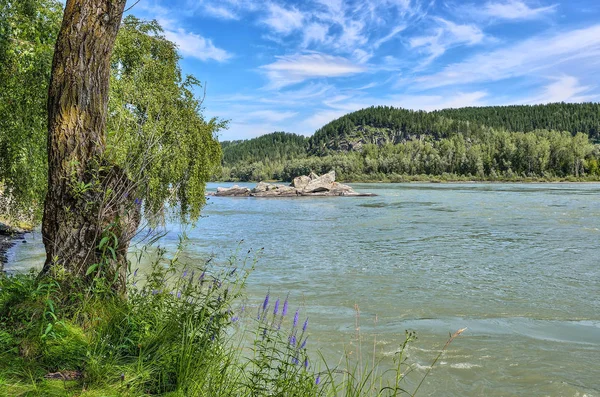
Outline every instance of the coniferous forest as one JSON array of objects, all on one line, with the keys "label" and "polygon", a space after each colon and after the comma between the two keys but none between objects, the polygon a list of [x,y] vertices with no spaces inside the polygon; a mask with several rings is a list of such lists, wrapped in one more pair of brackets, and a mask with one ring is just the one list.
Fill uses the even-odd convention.
[{"label": "coniferous forest", "polygon": [[224,152],[222,173],[214,179],[247,181],[270,180],[288,180],[311,171],[321,173],[335,169],[341,179],[349,181],[458,180],[559,180],[563,179],[596,180],[600,178],[600,104],[594,103],[574,104],[556,103],[547,105],[519,106],[475,107],[426,112],[383,106],[366,108],[346,115],[329,123],[318,130],[310,138],[279,132],[244,141],[226,141],[221,143]]}]

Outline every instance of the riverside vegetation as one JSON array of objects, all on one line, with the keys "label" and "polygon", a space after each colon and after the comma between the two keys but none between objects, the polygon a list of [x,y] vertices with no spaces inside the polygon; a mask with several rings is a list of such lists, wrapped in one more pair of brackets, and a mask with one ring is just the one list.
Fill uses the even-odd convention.
[{"label": "riverside vegetation", "polygon": [[152,259],[152,270],[144,275],[132,270],[127,255],[130,241],[139,230],[151,230],[172,215],[185,224],[197,220],[204,202],[205,181],[217,171],[222,152],[215,135],[227,122],[202,117],[200,100],[191,92],[199,82],[191,76],[182,76],[175,45],[164,37],[159,23],[141,21],[131,16],[121,20],[126,1],[104,0],[67,0],[64,10],[60,2],[52,0],[0,1],[0,79],[6,85],[0,93],[0,181],[4,205],[0,211],[9,221],[24,215],[35,224],[43,217],[42,235],[47,255],[41,274],[0,274],[0,396],[129,396],[348,395],[394,395],[404,392],[402,379],[411,368],[406,366],[405,347],[415,336],[410,332],[398,350],[395,369],[383,372],[374,361],[364,366],[348,353],[345,365],[333,367],[308,355],[308,319],[301,320],[299,310],[292,317],[288,300],[270,299],[269,293],[255,314],[240,304],[245,278],[253,266],[243,259],[232,259],[229,266],[207,262],[195,265],[182,262],[180,250],[169,254],[160,249],[142,249],[138,254]]},{"label": "riverside vegetation", "polygon": [[[348,352],[344,363],[335,367],[310,355],[309,323],[285,301],[267,296],[260,305],[243,307],[243,285],[253,264],[234,258],[228,266],[208,262],[194,265],[181,260],[180,252],[141,251],[155,263],[148,274],[138,274],[127,259],[129,243],[138,230],[158,225],[170,214],[185,223],[196,221],[205,202],[205,181],[219,173],[219,161],[224,150],[223,177],[241,179],[283,179],[333,169],[344,179],[403,179],[427,175],[472,178],[598,178],[598,104],[469,109],[428,113],[381,107],[352,113],[321,128],[311,139],[279,133],[256,141],[218,144],[216,133],[228,123],[202,117],[201,102],[192,92],[201,85],[193,76],[182,76],[176,46],[165,38],[158,23],[142,21],[131,16],[121,20],[126,2],[114,0],[67,0],[65,9],[55,0],[0,0],[0,123],[0,183],[5,204],[0,215],[10,220],[24,215],[35,224],[44,216],[42,232],[47,254],[42,274],[0,275],[0,394],[9,396],[278,395],[394,395],[405,392],[406,346],[415,337],[411,332],[397,350],[395,367],[389,371]],[[234,151],[251,153],[240,160]],[[256,152],[269,159],[259,163]]]},{"label": "riverside vegetation", "polygon": [[368,108],[351,113],[329,123],[317,131],[309,138],[294,134],[279,132],[244,141],[221,142],[224,155],[222,172],[212,178],[219,180],[246,181],[275,180],[291,180],[296,176],[311,172],[324,173],[334,168],[340,180],[354,182],[431,180],[552,181],[561,180],[580,181],[600,179],[600,103],[571,104],[558,103],[532,106],[506,106],[452,109],[432,112],[416,111],[382,106]]},{"label": "riverside vegetation", "polygon": [[[416,335],[407,331],[405,342],[397,350],[394,368],[382,372],[378,365],[346,351],[343,366],[331,367],[323,359],[309,357],[309,319],[301,317],[301,311],[291,309],[289,300],[266,296],[262,304],[250,305],[242,299],[244,282],[255,263],[256,256],[234,257],[227,264],[217,265],[208,262],[194,266],[180,260],[183,238],[178,249],[169,256],[164,250],[141,250],[139,256],[152,258],[152,270],[144,275],[135,270],[127,278],[128,296],[126,300],[114,295],[110,279],[96,277],[92,285],[86,285],[66,272],[50,277],[38,277],[34,274],[0,276],[0,393],[9,396],[140,396],[153,395],[176,396],[390,396],[417,393],[422,381],[409,393],[403,380],[411,368],[406,359],[406,348]],[[448,341],[433,362],[433,366],[451,341],[461,334],[459,329]]]}]

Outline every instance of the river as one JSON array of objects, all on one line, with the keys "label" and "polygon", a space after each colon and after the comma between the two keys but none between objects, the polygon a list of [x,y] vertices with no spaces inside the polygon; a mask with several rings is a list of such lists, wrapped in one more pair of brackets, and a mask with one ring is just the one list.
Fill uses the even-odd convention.
[{"label": "river", "polygon": [[[310,317],[310,349],[320,348],[327,358],[340,357],[345,348],[358,354],[355,305],[360,309],[359,324],[364,360],[370,360],[373,353],[388,366],[407,329],[416,331],[418,338],[407,350],[414,370],[407,386],[413,386],[453,331],[467,326],[467,330],[451,344],[424,383],[419,395],[470,396],[600,396],[600,184],[414,184],[352,184],[357,191],[377,193],[377,197],[268,199],[211,197],[197,226],[187,232],[190,242],[186,254],[193,259],[204,259],[213,254],[222,259],[229,256],[242,239],[241,250],[265,248],[247,283],[249,301],[258,304],[266,292],[284,298],[289,292],[291,307],[298,306]],[[21,271],[43,260],[43,250],[38,233],[12,250],[7,270]],[[179,227],[173,223],[161,244],[172,248],[176,245]],[[208,190],[216,189],[217,184],[209,184]]]}]

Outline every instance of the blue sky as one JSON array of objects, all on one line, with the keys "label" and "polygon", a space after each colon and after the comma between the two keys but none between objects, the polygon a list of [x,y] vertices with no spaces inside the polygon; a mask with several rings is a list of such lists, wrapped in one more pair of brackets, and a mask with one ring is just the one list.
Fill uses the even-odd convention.
[{"label": "blue sky", "polygon": [[[479,0],[475,1],[413,0],[311,0],[304,1],[196,0],[140,0],[129,12],[139,17],[158,20],[165,29],[165,35],[179,46],[184,71],[206,82],[205,115],[230,119],[230,128],[219,134],[221,140],[250,138],[274,131],[285,131],[309,135],[326,123],[349,112],[373,105],[386,105],[427,110],[451,107],[559,102],[600,101],[600,0]],[[128,0],[128,7],[136,1]]]}]

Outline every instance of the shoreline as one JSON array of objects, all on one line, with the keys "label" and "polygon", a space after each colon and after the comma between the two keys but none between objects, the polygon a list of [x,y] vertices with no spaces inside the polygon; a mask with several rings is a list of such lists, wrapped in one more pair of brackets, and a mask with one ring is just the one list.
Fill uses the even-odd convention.
[{"label": "shoreline", "polygon": [[[553,180],[529,180],[525,179],[513,180],[477,180],[467,180],[453,179],[447,180],[422,178],[424,179],[414,178],[416,179],[404,180],[372,180],[368,179],[362,180],[341,180],[341,182],[350,184],[369,183],[380,183],[384,184],[405,183],[427,183],[448,184],[471,183],[479,183],[483,184],[487,183],[492,184],[574,184],[596,184],[600,183],[600,180],[577,180],[573,181],[561,179]],[[209,183],[257,183],[262,181],[221,180],[213,180]],[[291,183],[287,181],[266,180],[262,182],[277,183]]]},{"label": "shoreline", "polygon": [[0,272],[4,272],[4,266],[7,262],[8,258],[8,251],[18,243],[18,241],[26,241],[24,236],[27,231],[13,228],[0,222]]}]

